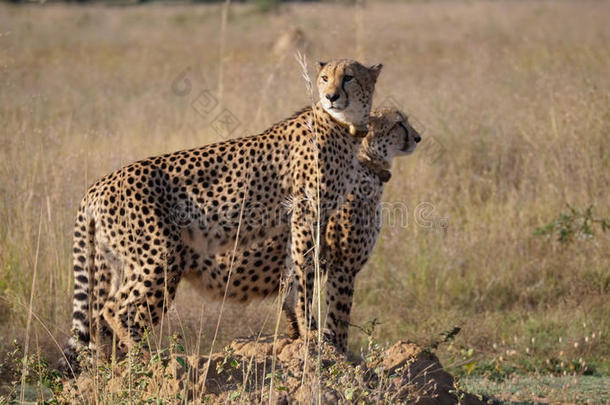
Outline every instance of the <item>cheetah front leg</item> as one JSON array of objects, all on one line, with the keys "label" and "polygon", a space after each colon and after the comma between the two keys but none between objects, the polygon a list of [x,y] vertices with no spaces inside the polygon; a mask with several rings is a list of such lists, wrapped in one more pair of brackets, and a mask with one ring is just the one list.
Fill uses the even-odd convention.
[{"label": "cheetah front leg", "polygon": [[350,315],[353,300],[354,282],[354,276],[345,270],[339,265],[329,270],[326,286],[326,309],[327,313],[326,324],[326,328],[331,331],[331,338],[332,342],[337,349],[343,353],[347,352],[348,334]]},{"label": "cheetah front leg", "polygon": [[[296,270],[289,251],[286,256],[286,274],[284,274],[282,284],[284,289],[282,309],[286,317],[288,334],[291,339],[296,339],[304,335],[303,330],[299,325],[299,318],[296,311],[297,306],[299,285],[295,276]],[[320,269],[321,275],[326,274],[327,263],[324,256],[326,249],[325,239],[322,239],[320,249]],[[330,338],[333,332],[325,329],[325,341],[334,342],[334,339]],[[315,326],[315,319],[310,312],[308,323]],[[306,262],[313,270],[315,279],[315,264]],[[290,250],[291,242],[289,238],[287,249]]]},{"label": "cheetah front leg", "polygon": [[294,238],[291,250],[291,255],[293,259],[294,273],[295,280],[293,288],[296,288],[295,313],[299,331],[301,335],[305,336],[309,331],[318,329],[312,315],[312,302],[315,272],[312,265],[313,247],[313,241],[307,237],[311,230],[304,227],[298,227],[295,231],[296,235],[301,236],[303,240],[297,237]]},{"label": "cheetah front leg", "polygon": [[294,340],[299,338],[303,334],[299,329],[299,324],[296,312],[297,300],[297,293],[298,287],[296,282],[294,262],[292,261],[291,252],[291,245],[292,238],[289,237],[287,241],[284,273],[282,276],[281,289],[283,300],[282,311],[284,312],[286,319],[289,338]]},{"label": "cheetah front leg", "polygon": [[[314,295],[314,286],[316,266],[315,261],[314,240],[318,224],[315,216],[311,210],[308,215],[298,216],[293,216],[291,226],[291,235],[290,250],[293,268],[292,268],[294,279],[292,286],[295,291],[289,291],[284,307],[289,322],[289,329],[292,334],[295,330],[290,324],[294,324],[298,325],[298,334],[301,336],[306,336],[312,331],[317,330],[317,324],[312,312],[312,303]],[[296,323],[291,315],[291,310],[290,305],[285,305],[290,302],[294,302],[294,314],[296,318]],[[325,230],[325,225],[322,221],[320,228]],[[291,298],[291,294],[297,295],[295,298]]]},{"label": "cheetah front leg", "polygon": [[298,287],[296,286],[294,274],[294,267],[292,262],[290,259],[290,253],[287,256],[286,270],[288,274],[284,276],[283,284],[284,292],[282,309],[286,317],[288,333],[290,339],[297,339],[301,336],[301,332],[299,329],[299,324],[296,312],[297,291]]}]

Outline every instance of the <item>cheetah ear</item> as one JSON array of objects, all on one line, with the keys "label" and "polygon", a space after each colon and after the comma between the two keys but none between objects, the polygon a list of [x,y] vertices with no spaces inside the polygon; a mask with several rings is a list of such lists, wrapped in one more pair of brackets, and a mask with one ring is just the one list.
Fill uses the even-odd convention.
[{"label": "cheetah ear", "polygon": [[382,64],[376,64],[368,68],[369,71],[374,81],[375,80],[376,81],[383,66]]},{"label": "cheetah ear", "polygon": [[320,72],[323,67],[328,63],[326,62],[319,61],[317,62],[318,68],[318,73]]},{"label": "cheetah ear", "polygon": [[402,111],[398,110],[397,111],[397,121],[395,122],[406,122],[408,121],[407,117]]},{"label": "cheetah ear", "polygon": [[405,116],[401,111],[397,110],[396,109],[393,113],[393,122],[395,123],[406,122],[407,120]]}]

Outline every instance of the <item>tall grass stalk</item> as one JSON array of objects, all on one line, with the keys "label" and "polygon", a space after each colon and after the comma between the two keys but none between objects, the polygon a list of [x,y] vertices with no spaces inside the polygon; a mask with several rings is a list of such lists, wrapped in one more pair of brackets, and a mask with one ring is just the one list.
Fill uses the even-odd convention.
[{"label": "tall grass stalk", "polygon": [[[316,178],[316,189],[313,203],[316,207],[316,223],[313,224],[312,235],[314,239],[314,269],[315,273],[314,278],[314,291],[312,291],[311,303],[311,307],[307,312],[310,318],[307,322],[311,322],[311,314],[317,306],[317,314],[318,326],[317,330],[318,346],[317,372],[319,377],[321,370],[321,358],[322,330],[323,326],[321,312],[321,288],[320,255],[321,220],[320,205],[320,173],[318,157],[318,138],[316,116],[315,111],[316,101],[313,89],[313,84],[307,66],[307,60],[305,55],[297,51],[295,56],[301,68],[302,75],[311,104],[312,112],[312,121],[310,130],[313,135],[313,139],[314,158]],[[318,403],[321,403],[321,385],[318,381],[317,387]],[[305,331],[305,336],[306,348],[309,343],[309,331]],[[304,384],[306,365],[306,360],[304,366],[302,383]],[[305,274],[301,276],[306,279]],[[310,328],[313,325],[309,324]]]},{"label": "tall grass stalk", "polygon": [[28,371],[26,367],[28,363],[27,361],[29,352],[30,334],[32,321],[34,298],[36,291],[36,285],[38,266],[38,261],[40,249],[40,242],[42,230],[42,210],[41,208],[39,218],[39,223],[35,254],[33,272],[30,295],[26,328],[24,353],[21,380],[20,400],[22,404],[24,400],[26,383],[26,379]]}]

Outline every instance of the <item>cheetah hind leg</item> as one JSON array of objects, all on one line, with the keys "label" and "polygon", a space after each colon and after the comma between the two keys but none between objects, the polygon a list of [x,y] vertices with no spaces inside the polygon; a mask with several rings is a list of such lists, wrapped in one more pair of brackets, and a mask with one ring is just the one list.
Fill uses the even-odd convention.
[{"label": "cheetah hind leg", "polygon": [[102,311],[104,304],[108,299],[109,292],[111,287],[110,284],[112,277],[111,273],[120,270],[113,268],[110,261],[108,252],[97,252],[95,259],[95,265],[96,281],[91,299],[91,339],[89,343],[89,351],[98,358],[108,359],[111,353],[112,335],[111,329],[102,315]]},{"label": "cheetah hind leg", "polygon": [[[135,307],[133,302],[128,302],[117,303],[117,296],[112,296],[105,304],[102,310],[101,316],[113,333],[117,344],[118,354],[123,355],[127,354],[129,350],[135,348],[138,340],[137,335],[142,331],[136,331],[134,319],[135,317]],[[129,290],[125,286],[116,293],[119,297],[122,289]]]},{"label": "cheetah hind leg", "polygon": [[[132,283],[128,283],[118,291],[117,296],[120,297],[122,292],[126,293],[128,298],[118,303],[116,297],[111,297],[105,305],[102,312],[102,316],[109,326],[115,336],[119,356],[125,356],[131,351],[137,348],[143,349],[142,354],[145,359],[149,358],[148,349],[148,345],[142,341],[148,326],[154,326],[155,323],[148,320],[152,319],[159,319],[157,314],[161,310],[148,304],[146,300],[138,299],[134,299],[133,292],[129,293],[124,291],[133,290]],[[163,298],[159,301],[163,304]]]},{"label": "cheetah hind leg", "polygon": [[[127,354],[131,350],[138,347],[144,349],[142,355],[149,357],[147,342],[142,341],[147,328],[151,328],[158,324],[162,314],[166,312],[174,298],[179,277],[171,277],[163,278],[164,272],[156,271],[157,278],[149,283],[139,283],[135,281],[128,281],[117,291],[116,295],[110,298],[103,308],[102,315],[116,336],[119,351],[123,354]],[[167,274],[173,274],[179,271],[176,265],[167,270]],[[117,297],[125,297],[119,303]],[[158,270],[164,267],[157,267]]]}]

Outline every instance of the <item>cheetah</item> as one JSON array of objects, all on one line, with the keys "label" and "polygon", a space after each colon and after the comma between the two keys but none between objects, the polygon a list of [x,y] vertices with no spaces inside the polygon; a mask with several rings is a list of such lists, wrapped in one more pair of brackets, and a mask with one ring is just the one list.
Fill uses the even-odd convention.
[{"label": "cheetah", "polygon": [[[82,200],[75,221],[73,252],[74,262],[73,337],[64,351],[67,363],[78,369],[76,358],[79,347],[107,347],[108,338],[114,334],[120,352],[125,353],[142,341],[144,329],[156,325],[174,298],[177,286],[185,271],[193,267],[206,271],[199,263],[200,257],[224,251],[235,245],[244,246],[286,233],[290,235],[289,252],[294,268],[296,303],[295,316],[301,330],[316,329],[311,314],[314,273],[312,262],[313,235],[324,229],[327,220],[353,188],[358,152],[368,122],[376,80],[382,68],[380,64],[366,67],[356,61],[344,59],[319,64],[316,82],[320,98],[315,104],[274,125],[260,134],[148,158],[126,166],[100,179],[89,188]],[[241,220],[259,215],[262,207],[275,213],[259,223]],[[211,278],[218,283],[226,282],[218,271],[209,270]],[[290,204],[290,210],[279,209]]]},{"label": "cheetah", "polygon": [[[326,273],[326,334],[328,339],[340,352],[347,352],[347,335],[355,276],[367,262],[375,245],[381,229],[380,203],[384,185],[391,177],[390,167],[394,157],[412,154],[421,138],[417,131],[410,126],[405,115],[395,109],[379,109],[371,114],[368,134],[364,139],[358,155],[360,165],[356,172],[354,189],[343,204],[328,220],[322,254],[322,271]],[[287,252],[289,234],[283,234],[248,246],[235,252],[231,251],[219,253],[213,256],[199,258],[199,267],[194,267],[184,273],[184,277],[204,295],[224,297],[229,267],[234,270],[227,290],[229,298],[246,303],[254,298],[263,298],[269,294],[278,292],[282,281],[280,277],[285,267],[290,267],[290,258]],[[288,300],[284,306],[292,339],[299,336],[298,324],[294,312],[294,302]],[[217,269],[219,274],[224,275],[221,283],[210,277],[209,268]]]}]

